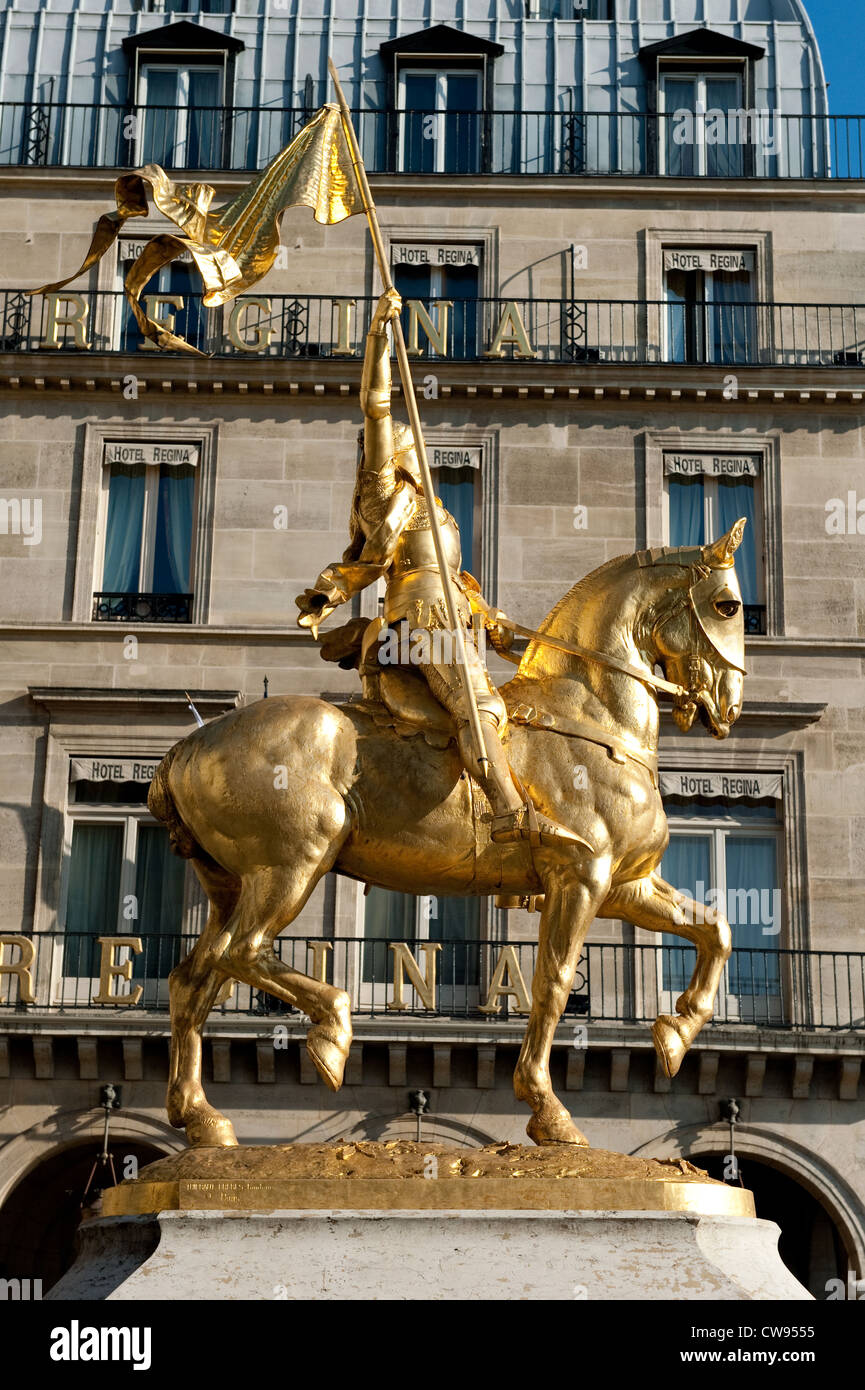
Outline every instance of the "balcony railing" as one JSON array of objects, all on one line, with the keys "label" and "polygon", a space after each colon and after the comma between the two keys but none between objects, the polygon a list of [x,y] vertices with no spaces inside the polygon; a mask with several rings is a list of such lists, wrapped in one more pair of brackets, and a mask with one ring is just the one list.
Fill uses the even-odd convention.
[{"label": "balcony railing", "polygon": [[[429,959],[435,957],[435,985],[429,984],[429,999],[412,984],[410,970],[400,965],[392,942],[377,937],[316,939],[280,937],[274,945],[279,958],[293,968],[347,989],[358,1015],[473,1018],[494,1022],[523,1018],[524,1011],[514,995],[495,994],[492,982],[503,951],[508,951],[508,985],[515,985],[515,963],[528,1000],[537,953],[536,941],[446,940],[435,942],[407,941],[420,980],[428,981]],[[21,1005],[18,976],[0,972],[0,1009],[61,1012],[98,1009],[164,1013],[168,1008],[168,974],[196,942],[192,936],[129,933],[141,950],[84,934],[53,932],[33,935],[34,957],[28,969],[37,1002]],[[724,971],[714,1013],[713,1025],[865,1032],[865,953],[772,949],[736,949]],[[626,945],[597,943],[585,949],[564,1015],[571,1023],[650,1023],[658,1013],[675,1011],[675,1000],[690,980],[695,954],[688,945]],[[301,1015],[271,996],[235,983],[231,994],[212,1015],[282,1016],[300,1021]],[[109,982],[112,1003],[97,1002],[101,978],[128,961],[127,979],[114,974]],[[1,948],[6,968],[22,959],[21,937]]]},{"label": "balcony railing", "polygon": [[128,592],[98,592],[93,595],[92,621],[187,623],[191,621],[192,594],[167,594]]},{"label": "balcony railing", "polygon": [[[777,115],[773,112],[730,111],[703,137],[696,124],[692,136],[677,113],[663,115],[629,112],[362,110],[352,112],[368,172],[440,175],[619,176],[861,180],[865,175],[865,116]],[[0,165],[59,167],[135,167],[154,161],[167,169],[252,171],[263,167],[311,119],[313,109],[256,107],[210,108],[33,102],[0,103]]]},{"label": "balcony railing", "polygon": [[[716,301],[685,304],[643,300],[491,299],[408,300],[403,312],[408,345],[417,342],[417,360],[460,361],[532,360],[581,366],[678,365],[805,367],[865,366],[865,304],[747,302],[732,304]],[[252,361],[258,358],[345,360],[362,356],[364,339],[375,302],[372,298],[265,294],[243,297],[223,308],[204,310],[200,294],[181,294],[180,305],[154,297],[151,312],[203,353]],[[47,348],[102,353],[138,353],[144,342],[122,292],[66,291],[59,297],[28,297],[22,290],[0,290],[0,352],[36,352]],[[423,325],[420,310],[425,310],[445,352],[440,354]],[[505,323],[504,346],[492,356],[496,336]],[[514,325],[525,330],[525,342],[515,342]]]}]

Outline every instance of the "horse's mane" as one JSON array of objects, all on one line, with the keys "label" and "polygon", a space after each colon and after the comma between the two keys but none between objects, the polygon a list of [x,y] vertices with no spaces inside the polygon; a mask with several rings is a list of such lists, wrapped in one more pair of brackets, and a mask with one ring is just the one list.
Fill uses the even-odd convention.
[{"label": "horse's mane", "polygon": [[542,621],[538,625],[538,631],[555,635],[557,620],[565,610],[573,612],[576,604],[576,612],[593,598],[606,592],[608,587],[607,581],[612,570],[620,570],[634,566],[635,557],[632,553],[610,559],[578,581],[562,596]]}]

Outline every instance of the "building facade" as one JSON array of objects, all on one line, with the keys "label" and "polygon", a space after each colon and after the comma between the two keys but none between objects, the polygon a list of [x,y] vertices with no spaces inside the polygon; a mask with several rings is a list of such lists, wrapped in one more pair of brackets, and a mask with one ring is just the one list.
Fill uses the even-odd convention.
[{"label": "building facade", "polygon": [[[80,1208],[109,1177],[97,1164],[106,1100],[117,1176],[184,1143],[165,1121],[168,973],[203,926],[202,893],[144,804],[155,763],[202,719],[268,694],[355,695],[357,675],[322,663],[293,600],[344,547],[357,458],[359,366],[378,283],[364,219],[321,227],[304,208],[286,212],[277,264],[254,292],[221,310],[204,309],[194,266],[176,261],[146,288],[148,311],[207,355],[164,354],[143,340],[123,295],[124,274],[161,217],[129,221],[103,261],[59,293],[26,295],[80,266],[118,175],[149,162],[213,186],[226,202],[329,100],[326,60],[333,56],[352,106],[397,283],[437,488],[461,526],[465,564],[513,620],[533,628],[579,578],[613,556],[662,544],[697,544],[748,518],[740,557],[749,667],[744,712],[725,742],[663,722],[660,781],[672,833],[662,872],[677,888],[727,907],[735,942],[715,1013],[672,1083],[655,1064],[650,1022],[670,1006],[692,970],[681,943],[620,922],[595,922],[554,1050],[554,1084],[595,1146],[696,1162],[756,1190],[759,1210],[781,1221],[787,1261],[821,1298],[831,1278],[865,1274],[865,958],[860,907],[865,878],[865,564],[865,358],[862,118],[830,114],[818,48],[801,0],[538,0],[396,5],[375,0],[202,0],[202,4],[5,5],[0,60],[0,393],[0,618],[4,696],[0,735],[0,1277],[54,1279],[63,1267]],[[357,1039],[342,1092],[327,1093],[306,1057],[298,1014],[237,984],[206,1027],[207,1094],[235,1120],[241,1143],[413,1135],[470,1144],[521,1139],[527,1117],[510,1090],[531,982],[537,915],[490,901],[413,898],[328,876],[279,942],[283,958],[351,988]],[[432,955],[439,973],[431,999],[422,987]],[[378,595],[368,591],[354,612],[373,617]]]}]

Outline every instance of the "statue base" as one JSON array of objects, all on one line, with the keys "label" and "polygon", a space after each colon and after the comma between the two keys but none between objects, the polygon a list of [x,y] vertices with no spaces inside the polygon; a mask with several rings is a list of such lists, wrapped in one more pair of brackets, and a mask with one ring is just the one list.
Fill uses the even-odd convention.
[{"label": "statue base", "polygon": [[54,1301],[68,1300],[473,1299],[808,1300],[810,1296],[783,1265],[777,1251],[778,1227],[756,1218],[750,1192],[714,1181],[683,1160],[660,1162],[565,1145],[540,1148],[502,1144],[461,1151],[438,1144],[341,1142],[330,1144],[190,1150],[145,1167],[139,1177],[103,1193],[103,1216],[81,1227],[79,1259],[47,1296]]}]

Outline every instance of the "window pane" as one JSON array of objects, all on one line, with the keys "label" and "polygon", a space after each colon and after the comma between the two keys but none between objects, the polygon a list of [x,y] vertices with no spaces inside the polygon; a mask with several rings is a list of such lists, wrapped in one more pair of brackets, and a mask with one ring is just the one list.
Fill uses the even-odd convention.
[{"label": "window pane", "polygon": [[477,943],[479,939],[480,903],[479,898],[437,898],[433,905],[435,916],[431,912],[429,924],[429,940],[444,943],[437,959],[437,977],[440,989],[446,990],[459,986],[477,986],[479,981],[479,955]]},{"label": "window pane", "polygon": [[756,605],[760,603],[760,593],[758,581],[758,567],[761,545],[755,523],[755,485],[751,478],[731,479],[720,478],[718,482],[718,535],[724,535],[739,517],[746,517],[747,523],[742,543],[736,553],[735,566],[745,605]]},{"label": "window pane", "polygon": [[144,70],[145,80],[146,106],[141,158],[142,162],[155,162],[169,167],[173,165],[177,143],[179,69],[163,69],[146,66]]},{"label": "window pane", "polygon": [[[704,902],[711,886],[711,840],[709,835],[689,835],[672,835],[660,869],[661,876],[675,888],[698,902]],[[693,972],[696,956],[694,949],[683,944],[682,938],[665,932],[662,936],[662,988],[680,993],[687,985]]]},{"label": "window pane", "polygon": [[145,465],[137,465],[131,468],[117,466],[112,471],[110,477],[102,587],[104,592],[137,593],[139,589],[145,480]]},{"label": "window pane", "polygon": [[702,478],[678,477],[671,475],[668,479],[670,545],[675,546],[695,546],[705,544],[704,507],[704,491]]},{"label": "window pane", "polygon": [[696,85],[693,79],[665,77],[663,81],[665,102],[665,113],[663,138],[665,146],[664,171],[671,176],[686,177],[693,175],[695,171],[694,121],[684,119],[684,112],[693,115],[696,109]]},{"label": "window pane", "polygon": [[456,359],[474,358],[478,351],[478,313],[476,301],[479,289],[479,271],[477,266],[454,266],[445,268],[443,278],[444,282],[443,297],[453,301],[453,308],[451,312],[452,332],[451,336],[452,346],[451,356]]},{"label": "window pane", "polygon": [[446,509],[454,518],[459,528],[461,540],[462,568],[471,571],[473,566],[473,539],[475,480],[475,470],[471,468],[445,469],[436,470],[435,479],[436,493]]},{"label": "window pane", "polygon": [[666,273],[665,285],[667,304],[667,360],[673,362],[695,361],[698,357],[698,345],[702,335],[698,331],[698,288],[697,273],[671,270]]},{"label": "window pane", "polygon": [[756,325],[751,275],[745,272],[715,272],[713,276],[711,313],[713,360],[719,364],[752,362],[756,360]]},{"label": "window pane", "polygon": [[395,892],[374,886],[370,890],[365,900],[363,961],[362,978],[364,983],[389,984],[393,981],[393,954],[388,948],[387,941],[411,942],[415,939],[416,898],[412,895]]},{"label": "window pane", "polygon": [[467,173],[480,172],[480,117],[477,113],[480,103],[480,81],[478,75],[473,73],[458,74],[452,73],[447,77],[446,91],[445,141],[444,164],[445,173]]},{"label": "window pane", "polygon": [[407,73],[404,77],[403,98],[406,112],[402,117],[403,167],[406,172],[427,173],[435,171],[436,140],[438,133],[436,121],[427,119],[436,110],[436,89],[437,77],[435,73]]},{"label": "window pane", "polygon": [[[710,78],[706,79],[706,100],[707,112],[706,135],[706,173],[713,177],[733,177],[742,175],[744,146],[740,142],[741,138],[748,138],[751,130],[741,131],[735,112],[741,107],[741,82],[736,76]],[[714,111],[722,113],[723,119],[715,122],[709,114]]]},{"label": "window pane", "polygon": [[726,836],[727,914],[731,925],[734,950],[729,966],[730,992],[741,996],[779,995],[780,991],[780,971],[777,953],[781,923],[780,895],[777,888],[777,847],[775,837],[741,836],[731,834]]},{"label": "window pane", "polygon": [[69,940],[65,943],[63,971],[65,975],[96,978],[99,974],[101,952],[97,937],[116,934],[123,849],[123,825],[117,822],[102,825],[77,823],[73,826],[65,927]]},{"label": "window pane", "polygon": [[183,594],[190,592],[190,570],[195,469],[187,465],[177,466],[161,465],[159,478],[153,584],[152,592],[163,594]]},{"label": "window pane", "polygon": [[[180,934],[182,925],[185,862],[171,851],[168,834],[164,826],[140,825],[138,829],[136,859],[136,894],[138,918],[130,927],[143,938],[144,952],[135,958],[133,978],[164,978],[179,961],[181,954]],[[150,935],[160,936],[160,941],[147,940]]]},{"label": "window pane", "polygon": [[189,71],[189,97],[187,149],[184,164],[190,168],[216,168],[220,163],[221,94],[222,90],[221,73],[192,67]]}]

